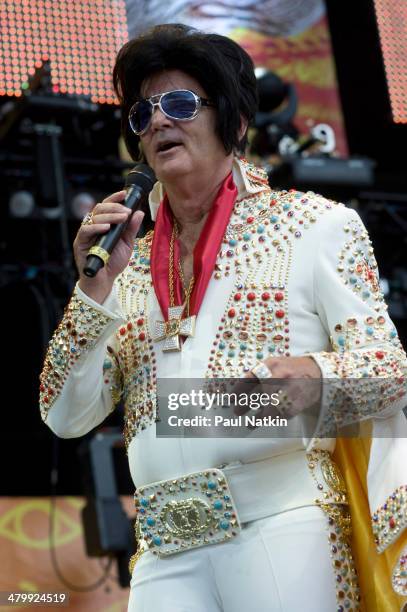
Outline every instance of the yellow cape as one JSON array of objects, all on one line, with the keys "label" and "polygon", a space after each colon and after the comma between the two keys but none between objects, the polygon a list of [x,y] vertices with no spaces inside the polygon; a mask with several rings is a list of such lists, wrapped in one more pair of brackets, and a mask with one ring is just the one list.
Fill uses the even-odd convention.
[{"label": "yellow cape", "polygon": [[341,471],[347,485],[352,523],[352,548],[358,573],[361,592],[361,608],[363,612],[399,612],[407,599],[396,594],[392,588],[391,574],[407,541],[407,533],[405,532],[381,554],[377,553],[371,526],[371,515],[368,501],[366,477],[370,451],[371,439],[365,438],[338,438],[333,456]]}]

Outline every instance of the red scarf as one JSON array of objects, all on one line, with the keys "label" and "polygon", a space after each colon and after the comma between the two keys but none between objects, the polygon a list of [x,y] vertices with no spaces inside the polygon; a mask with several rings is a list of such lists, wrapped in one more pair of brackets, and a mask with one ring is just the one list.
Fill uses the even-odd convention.
[{"label": "red scarf", "polygon": [[[193,257],[194,261],[193,270],[195,281],[190,301],[190,315],[197,315],[206,291],[234,205],[237,195],[237,191],[231,172],[222,183],[194,249]],[[168,321],[168,308],[170,304],[169,291],[169,256],[170,242],[173,229],[173,215],[166,194],[159,207],[156,220],[151,251],[151,271],[154,289],[164,318]],[[178,240],[174,242],[174,290],[175,306],[183,303],[183,297],[182,283],[178,273],[178,264],[180,256],[180,252]]]}]

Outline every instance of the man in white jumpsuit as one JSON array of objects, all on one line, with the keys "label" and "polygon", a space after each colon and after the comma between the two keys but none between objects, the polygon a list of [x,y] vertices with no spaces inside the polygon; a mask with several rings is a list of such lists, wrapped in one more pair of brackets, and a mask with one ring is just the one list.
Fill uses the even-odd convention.
[{"label": "man in white jumpsuit", "polygon": [[[404,440],[390,437],[406,430],[402,410],[406,359],[380,292],[377,269],[368,235],[356,212],[312,193],[272,191],[265,172],[241,158],[248,126],[255,112],[256,86],[251,60],[237,44],[223,37],[196,33],[180,26],[162,26],[125,45],[117,59],[114,76],[125,120],[129,117],[131,132],[124,123],[124,135],[134,157],[139,143],[158,180],[149,196],[155,231],[135,241],[143,214],[135,213],[109,260],[95,278],[89,279],[82,272],[87,252],[96,236],[128,218],[121,191],[105,199],[82,224],[74,244],[80,279],[63,318],[51,341],[41,377],[41,408],[44,421],[61,437],[80,437],[102,422],[121,399],[125,406],[125,437],[131,474],[137,490],[138,544],[143,553],[133,565],[129,610],[136,612],[282,612],[328,612],[360,609],[361,596],[350,544],[350,517],[345,483],[331,456],[336,441],[315,436],[222,438],[156,438],[157,379],[265,378],[331,380],[384,378],[389,383],[367,409],[355,390],[352,401],[365,407],[361,418],[372,420],[373,435],[367,484],[374,531],[370,535],[380,551],[401,541],[407,521],[406,474],[407,456]],[[393,579],[394,590],[403,595],[403,565],[397,566]],[[290,426],[302,427],[303,413],[287,412]],[[335,406],[335,421],[346,417],[345,402]],[[322,431],[327,416],[322,410],[317,431]]]}]

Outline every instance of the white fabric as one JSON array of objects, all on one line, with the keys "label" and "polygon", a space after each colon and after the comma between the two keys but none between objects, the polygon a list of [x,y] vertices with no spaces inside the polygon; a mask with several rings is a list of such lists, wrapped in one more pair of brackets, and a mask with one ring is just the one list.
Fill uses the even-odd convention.
[{"label": "white fabric", "polygon": [[[129,466],[136,487],[237,460],[246,463],[306,448],[310,442],[309,438],[259,439],[255,433],[246,439],[210,439],[198,438],[156,439],[155,424],[135,435],[128,448]],[[62,391],[48,415],[47,423],[56,434],[67,438],[83,435],[105,419],[111,409],[111,399],[108,386],[104,385],[100,373],[108,344],[115,346],[114,338],[108,336],[126,321],[126,313],[131,312],[132,294],[127,295],[126,303],[120,305],[114,289],[103,305],[103,313],[110,313],[112,321],[99,344],[73,367]],[[303,238],[295,242],[296,252],[292,262],[288,289],[291,338],[290,351],[292,356],[329,349],[329,336],[316,311],[313,282],[316,252],[313,245],[325,230],[324,223],[330,223],[323,217],[305,233]],[[158,343],[155,351],[158,378],[204,378],[213,341],[228,298],[234,286],[235,278],[231,275],[219,281],[210,280],[200,311],[194,336],[185,340],[181,352],[163,353]],[[258,192],[258,186],[252,184],[242,170],[242,165],[236,157],[233,166],[233,177],[240,196]],[[155,321],[163,318],[153,286],[147,296],[147,309],[151,335]],[[162,191],[158,182],[150,196],[150,207],[154,219]],[[344,215],[355,215],[354,211],[342,208],[338,211],[329,211],[335,214],[334,224],[344,224]],[[77,296],[97,309],[102,308],[76,287]],[[316,446],[330,451],[334,448],[334,440],[324,440]],[[291,421],[290,426],[295,428],[301,425],[301,416]],[[340,302],[333,298],[332,307],[340,311]],[[264,268],[259,267],[258,274],[264,273]]]},{"label": "white fabric", "polygon": [[387,499],[400,485],[407,484],[407,420],[402,412],[386,419],[375,419],[373,423],[373,441],[370,454],[368,471],[369,499],[372,511],[379,509],[383,503],[383,499]]},{"label": "white fabric", "polygon": [[[330,337],[337,322],[343,322],[352,317],[362,321],[368,316],[378,314],[361,299],[339,277],[337,270],[337,257],[344,244],[343,226],[352,222],[361,223],[356,211],[339,206],[321,215],[325,200],[315,198],[317,221],[304,231],[300,240],[293,239],[292,261],[287,285],[290,328],[290,355],[295,356],[331,350]],[[255,433],[248,439],[157,438],[154,423],[134,436],[128,448],[129,466],[135,487],[235,461],[248,463],[308,448],[310,440],[304,433],[303,437],[279,439],[273,438],[257,438]],[[112,409],[112,400],[108,385],[104,384],[101,373],[108,343],[117,350],[117,340],[114,333],[131,313],[133,296],[129,292],[123,303],[119,303],[114,290],[101,307],[77,289],[80,298],[112,318],[96,346],[74,364],[60,394],[48,414],[47,423],[57,435],[68,438],[83,435],[102,422]],[[228,298],[234,289],[235,275],[231,274],[219,280],[211,278],[198,316],[195,337],[187,338],[180,353],[163,353],[158,343],[155,348],[158,378],[204,378],[214,338]],[[373,440],[369,473],[369,494],[372,512],[376,510],[378,502],[383,503],[389,492],[388,482],[398,486],[406,481],[406,466],[397,459],[406,453],[406,440],[399,440],[393,451],[388,453],[389,442],[379,437]],[[394,417],[390,415],[390,419],[374,419],[374,434],[380,437],[387,428],[394,436],[396,420],[399,434],[407,429],[404,416]],[[151,333],[154,322],[163,317],[152,286],[146,297],[146,309]],[[241,165],[236,159],[233,169],[234,179],[239,189],[239,197],[256,190],[246,179]],[[314,447],[333,450],[334,440],[313,440]],[[258,280],[268,271],[262,263],[256,271]],[[329,376],[324,360],[318,360],[324,376]],[[386,326],[391,324],[386,314]],[[301,423],[301,417],[297,417],[297,423]]]},{"label": "white fabric", "polygon": [[[236,509],[240,523],[245,523],[303,507],[315,505],[315,499],[320,493],[308,466],[307,454],[305,450],[300,450],[250,463],[235,462],[220,467],[226,479],[234,505]],[[138,490],[139,496],[147,497],[156,491],[150,487],[155,487],[162,490],[162,480],[154,483],[149,483],[149,488]],[[177,492],[176,500],[187,499],[191,496],[190,491]],[[164,493],[160,501],[161,506],[172,499],[173,495]],[[269,487],[272,482],[274,487]]]},{"label": "white fabric", "polygon": [[185,552],[161,559],[147,551],[136,564],[133,572],[128,612],[252,612],[333,612],[337,609],[335,581],[329,549],[326,519],[321,509],[315,506],[295,510],[245,524],[240,536],[228,542]]},{"label": "white fabric", "polygon": [[[252,463],[232,466],[223,469],[241,522],[247,522],[307,506],[314,505],[318,491],[309,469],[305,451],[296,451]],[[269,484],[273,482],[273,488]]]},{"label": "white fabric", "polygon": [[[149,551],[135,566],[129,608],[133,612],[238,612],[249,609],[254,612],[290,612],[301,609],[307,612],[325,612],[336,609],[335,590],[324,519],[320,508],[308,507],[279,514],[250,523],[240,537],[229,543],[195,550],[166,559],[156,559]],[[291,263],[287,285],[290,328],[290,355],[295,356],[332,350],[330,340],[335,324],[354,317],[361,321],[377,313],[357,296],[337,275],[337,257],[344,245],[343,225],[360,221],[356,212],[340,206],[319,215],[325,205],[315,198],[317,221],[304,231],[300,240],[293,239]],[[258,438],[255,433],[246,439],[208,438],[157,438],[154,422],[133,437],[128,448],[129,466],[135,487],[236,461],[246,464],[272,457],[289,457],[296,451],[307,449],[311,441],[306,434],[296,438]],[[72,368],[61,393],[48,413],[47,423],[56,434],[67,438],[83,435],[102,422],[113,408],[109,385],[104,384],[101,374],[108,344],[116,350],[118,346],[114,331],[127,320],[132,310],[133,296],[129,292],[120,304],[114,289],[101,308],[78,289],[78,296],[96,309],[110,316],[111,320],[96,346],[81,357]],[[218,281],[211,278],[198,316],[195,337],[187,339],[179,353],[163,354],[158,343],[155,348],[157,374],[159,378],[204,378],[214,339],[228,299],[234,288],[237,279],[232,273]],[[393,489],[406,481],[406,467],[398,460],[406,451],[406,441],[400,439],[393,448],[387,438],[373,439],[369,475],[369,495],[373,512]],[[164,319],[152,286],[145,297],[145,309],[151,334],[155,321]],[[298,474],[286,489],[286,480],[277,472],[269,480],[270,490],[282,497],[291,496],[302,475]],[[390,416],[390,420],[374,420],[374,432],[388,428],[392,435],[407,428],[403,417]],[[233,170],[240,197],[256,190],[245,178],[240,164],[236,160]],[[274,250],[268,261],[258,265],[256,280],[266,276],[275,256]],[[333,451],[335,440],[314,440],[312,446]],[[325,361],[317,358],[324,377],[329,376]],[[160,191],[157,185],[151,202],[154,213],[154,199]],[[296,421],[301,425],[301,415]]]}]

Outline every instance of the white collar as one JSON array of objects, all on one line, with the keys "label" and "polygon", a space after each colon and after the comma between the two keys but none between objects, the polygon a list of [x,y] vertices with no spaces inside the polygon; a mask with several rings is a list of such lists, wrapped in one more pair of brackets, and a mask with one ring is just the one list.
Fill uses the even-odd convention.
[{"label": "white collar", "polygon": [[[235,156],[233,160],[232,169],[233,180],[238,190],[238,197],[240,198],[246,194],[252,194],[264,190],[264,183],[259,182],[254,180],[248,176],[249,163],[242,158],[239,158]],[[163,184],[157,180],[149,196],[149,203],[152,220],[155,221],[159,206],[164,196]],[[256,174],[265,172],[259,168],[255,168]]]}]

